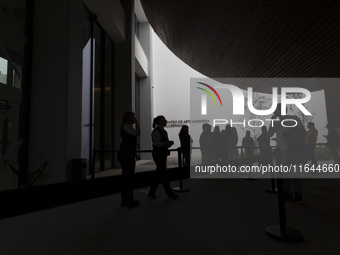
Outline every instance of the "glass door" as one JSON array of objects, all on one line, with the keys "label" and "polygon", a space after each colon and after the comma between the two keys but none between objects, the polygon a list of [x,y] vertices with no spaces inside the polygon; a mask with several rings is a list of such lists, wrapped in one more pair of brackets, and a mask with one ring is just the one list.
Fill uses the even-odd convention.
[{"label": "glass door", "polygon": [[93,171],[87,170],[88,174],[106,170],[111,168],[114,161],[113,159],[114,155],[112,146],[114,137],[112,133],[112,121],[113,123],[112,108],[113,64],[113,43],[102,28],[96,21],[95,17],[90,15],[85,31],[88,31],[83,50],[83,110],[82,157],[88,159],[88,165]]}]

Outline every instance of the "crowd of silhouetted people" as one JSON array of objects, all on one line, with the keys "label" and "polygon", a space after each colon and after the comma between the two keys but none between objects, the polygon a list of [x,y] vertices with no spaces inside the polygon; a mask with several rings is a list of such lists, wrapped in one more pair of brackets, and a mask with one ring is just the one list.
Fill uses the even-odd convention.
[{"label": "crowd of silhouetted people", "polygon": [[[295,165],[304,164],[310,161],[311,165],[317,165],[317,160],[315,156],[315,152],[318,136],[318,132],[313,122],[309,122],[306,130],[300,119],[296,116],[290,115],[282,115],[279,103],[271,119],[281,120],[279,121],[273,121],[270,127],[261,126],[261,133],[255,140],[251,135],[251,130],[247,130],[242,140],[242,164],[252,165],[256,162],[263,165],[272,164],[274,158],[276,165],[284,165],[293,164]],[[137,139],[140,134],[140,127],[133,111],[126,111],[122,117],[119,132],[121,139],[120,149],[118,154],[118,158],[122,168],[123,185],[121,195],[121,205],[131,208],[135,207],[139,205],[139,201],[135,200],[133,194],[132,180],[135,170],[137,151]],[[211,124],[205,123],[202,126],[202,132],[199,138],[202,165],[219,164],[232,164],[239,160],[238,133],[235,127],[227,125],[221,130],[221,126],[215,126],[213,130]],[[159,115],[153,120],[153,129],[151,134],[152,140],[152,158],[156,165],[156,177],[149,190],[148,195],[151,199],[156,199],[156,190],[161,183],[169,199],[177,199],[178,195],[174,193],[166,179],[167,167],[167,158],[170,154],[169,149],[174,143],[169,137],[165,129],[167,122],[165,116]],[[192,144],[193,140],[189,133],[189,126],[183,125],[179,131],[180,148],[183,160],[183,167],[189,167],[191,163]],[[340,141],[339,134],[331,124],[327,124],[328,134],[325,136],[327,140],[327,146],[332,157],[335,163],[340,164],[340,159],[339,155]],[[292,198],[296,201],[302,201],[302,191],[301,178],[290,178],[286,175],[284,180],[285,198]],[[276,143],[274,151],[271,145],[271,140],[275,140]],[[259,148],[259,153],[255,157],[255,149]],[[282,121],[285,121],[286,126],[281,125]],[[295,126],[291,124],[295,122]]]},{"label": "crowd of silhouetted people", "polygon": [[219,126],[215,126],[213,132],[211,132],[212,126],[205,122],[202,126],[202,132],[199,139],[200,151],[201,149],[202,164],[205,165],[215,163],[226,163],[230,161],[234,160],[238,158],[238,151],[237,147],[238,139],[237,128],[226,125],[225,129],[221,130]]},{"label": "crowd of silhouetted people", "polygon": [[[251,165],[255,162],[255,148],[259,148],[259,154],[256,158],[257,163],[263,165],[272,164],[275,158],[275,165],[300,165],[305,164],[310,161],[310,164],[317,168],[317,162],[315,152],[317,142],[318,132],[313,122],[308,122],[306,130],[300,119],[296,116],[292,115],[281,115],[281,106],[279,103],[271,119],[279,120],[273,121],[269,128],[265,126],[261,126],[261,134],[257,137],[256,142],[251,136],[251,130],[247,130],[245,136],[242,140],[242,149],[245,153],[242,164]],[[218,163],[230,163],[239,158],[239,153],[237,145],[238,139],[236,128],[227,125],[221,131],[219,126],[214,127],[213,132],[211,125],[206,123],[201,126],[203,130],[199,140],[202,157],[202,164],[206,165]],[[295,176],[291,179],[289,173],[281,176],[276,176],[279,178],[284,178],[284,182],[285,198],[290,198],[297,202],[302,201],[302,187],[301,180],[303,176]],[[339,164],[339,153],[340,143],[339,134],[330,123],[326,127],[329,133],[325,136],[327,139],[327,146],[335,164]],[[271,140],[277,142],[273,151],[271,144]],[[286,125],[281,125],[283,120]]]}]

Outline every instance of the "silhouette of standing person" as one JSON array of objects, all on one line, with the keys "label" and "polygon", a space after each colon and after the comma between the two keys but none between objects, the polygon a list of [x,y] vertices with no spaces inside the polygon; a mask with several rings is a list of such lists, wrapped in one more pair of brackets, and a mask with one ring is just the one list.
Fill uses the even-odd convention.
[{"label": "silhouette of standing person", "polygon": [[191,149],[193,141],[189,134],[189,128],[187,125],[183,125],[179,133],[179,137],[183,156],[183,166],[190,166]]},{"label": "silhouette of standing person", "polygon": [[252,165],[253,163],[254,149],[255,143],[253,139],[250,135],[251,134],[249,130],[246,131],[246,135],[242,140],[242,146],[243,146],[245,150],[246,162],[247,165]]},{"label": "silhouette of standing person", "polygon": [[238,142],[238,138],[237,129],[235,127],[231,127],[230,129],[229,138],[228,142],[230,147],[228,153],[228,159],[230,160],[234,160],[238,159],[238,149],[236,147]]},{"label": "silhouette of standing person", "polygon": [[212,157],[213,163],[220,163],[221,161],[222,143],[222,137],[219,126],[215,126],[214,130],[212,134]]},{"label": "silhouette of standing person", "polygon": [[226,126],[221,138],[222,142],[222,149],[221,156],[221,160],[223,164],[227,164],[229,158],[228,157],[229,150],[230,144],[230,133],[231,127],[228,123]]},{"label": "silhouette of standing person", "polygon": [[327,124],[326,127],[328,130],[328,134],[325,136],[327,140],[327,145],[329,149],[330,153],[333,158],[335,164],[340,164],[340,157],[338,151],[340,147],[340,143],[339,134],[331,124]]},{"label": "silhouette of standing person", "polygon": [[212,159],[212,146],[211,148],[212,140],[211,125],[206,123],[205,122],[202,126],[203,131],[200,136],[199,141],[201,153],[202,163],[204,165],[208,165],[211,163]]},{"label": "silhouette of standing person", "polygon": [[260,163],[263,164],[271,164],[272,162],[272,151],[270,145],[270,138],[268,135],[267,128],[266,126],[262,126],[261,129],[262,133],[261,134],[257,139],[258,145],[259,145],[260,155]]},{"label": "silhouette of standing person", "polygon": [[[121,139],[120,149],[118,153],[118,159],[121,165],[122,169],[123,185],[121,195],[121,206],[128,206],[130,209],[139,205],[139,201],[134,200],[132,184],[133,178],[135,171],[135,162],[137,141],[137,137],[140,136],[140,130],[138,122],[133,111],[125,111],[122,116],[119,132]],[[134,129],[133,125],[134,123],[137,129]]]},{"label": "silhouette of standing person", "polygon": [[[168,195],[168,198],[177,199],[178,195],[173,192],[168,181],[164,179],[166,179],[166,173],[167,167],[166,165],[167,161],[167,157],[170,153],[168,148],[169,148],[175,143],[169,140],[167,132],[164,128],[166,126],[167,122],[164,116],[160,115],[153,119],[153,123],[152,140],[153,147],[152,156],[154,161],[156,165],[156,171],[158,176],[161,181],[166,194]],[[155,194],[159,185],[158,182],[151,185],[148,196],[153,199],[157,198]]]},{"label": "silhouette of standing person", "polygon": [[306,135],[305,138],[305,142],[307,154],[307,159],[310,160],[311,160],[311,164],[316,165],[317,165],[317,163],[315,155],[315,151],[318,133],[318,131],[315,127],[315,125],[313,122],[309,122],[307,125],[308,130]]},{"label": "silhouette of standing person", "polygon": [[[281,154],[279,158],[281,162],[277,162],[277,164],[289,165],[290,164],[294,165],[298,165],[302,164],[306,162],[306,151],[304,141],[306,134],[304,127],[301,121],[297,116],[289,115],[285,115],[285,116],[281,114],[281,104],[277,104],[277,107],[272,118],[273,119],[279,118],[281,122],[275,122],[273,126],[271,126],[268,132],[270,137],[276,132],[276,137],[277,147],[278,153]],[[300,178],[293,178],[295,179],[285,178],[284,181],[284,190],[286,198],[293,198],[292,189],[294,194],[294,201],[299,203],[302,202],[302,183]],[[285,121],[285,126],[282,125],[282,121]]]}]

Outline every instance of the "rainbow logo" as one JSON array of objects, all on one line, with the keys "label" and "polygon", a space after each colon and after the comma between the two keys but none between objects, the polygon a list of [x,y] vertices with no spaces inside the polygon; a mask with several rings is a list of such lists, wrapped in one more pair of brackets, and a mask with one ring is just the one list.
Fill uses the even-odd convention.
[{"label": "rainbow logo", "polygon": [[[222,107],[222,102],[220,97],[216,90],[211,86],[207,84],[200,82],[196,82],[198,83],[205,86],[210,89],[210,90],[214,92],[214,93],[217,97],[218,98],[221,105]],[[216,101],[214,97],[211,92],[210,92],[206,89],[198,87],[196,88],[199,89],[200,89],[206,92],[213,100],[215,104],[216,105],[217,105]]]}]

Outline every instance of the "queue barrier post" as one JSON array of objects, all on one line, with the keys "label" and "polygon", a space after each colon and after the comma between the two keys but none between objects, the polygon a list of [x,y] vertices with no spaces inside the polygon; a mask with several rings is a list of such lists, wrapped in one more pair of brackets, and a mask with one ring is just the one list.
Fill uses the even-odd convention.
[{"label": "queue barrier post", "polygon": [[[184,188],[183,184],[183,180],[181,178],[179,181],[179,187],[174,187],[173,190],[177,192],[188,192],[189,190],[190,189]],[[180,146],[178,149],[177,147],[178,159],[178,164],[179,168],[185,169],[183,167],[182,153],[182,150]]]},{"label": "queue barrier post", "polygon": [[303,237],[299,230],[287,227],[286,218],[285,207],[284,188],[283,183],[283,179],[278,177],[277,181],[278,191],[279,216],[280,224],[278,225],[271,225],[266,227],[265,232],[272,238],[280,241],[292,243],[298,242],[302,241]]}]

